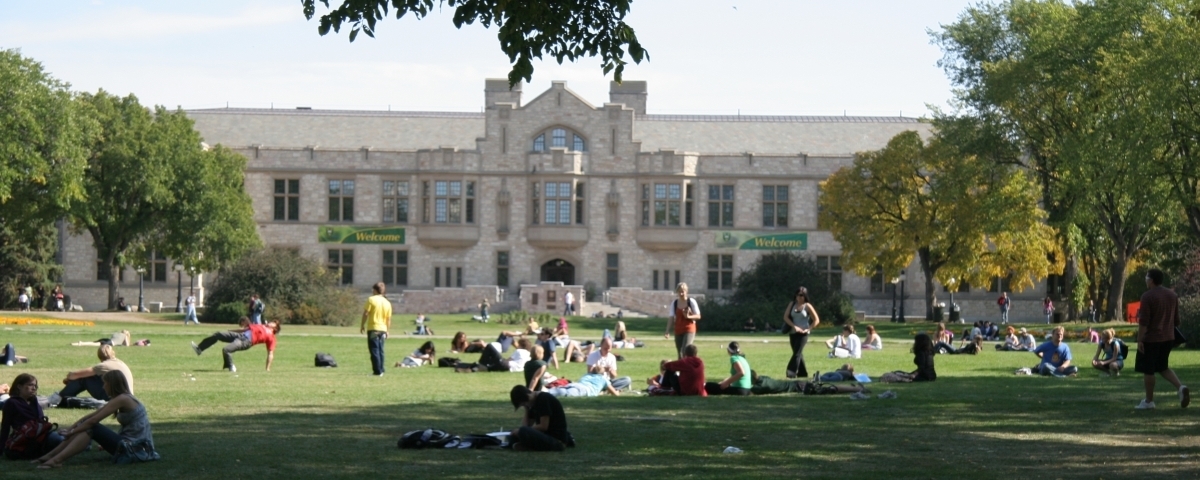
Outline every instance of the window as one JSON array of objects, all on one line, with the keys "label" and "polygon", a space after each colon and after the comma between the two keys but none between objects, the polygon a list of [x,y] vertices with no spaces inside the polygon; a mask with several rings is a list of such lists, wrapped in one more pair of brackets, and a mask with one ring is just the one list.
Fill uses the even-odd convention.
[{"label": "window", "polygon": [[693,195],[690,183],[676,184],[655,183],[655,184],[642,184],[642,226],[649,226],[651,221],[651,211],[653,211],[653,226],[692,226],[692,213]]},{"label": "window", "polygon": [[732,255],[708,255],[708,263],[707,267],[708,279],[707,288],[710,290],[732,290],[733,286],[733,259]]},{"label": "window", "polygon": [[614,288],[619,286],[619,253],[606,253],[606,288]]},{"label": "window", "polygon": [[424,210],[422,221],[426,223],[430,222],[430,210],[432,206],[432,212],[433,223],[474,223],[475,189],[475,181],[460,181],[438,180],[436,181],[423,181],[422,186],[422,191]]},{"label": "window", "polygon": [[894,294],[897,285],[890,282],[896,276],[885,276],[882,267],[877,267],[874,274],[871,278],[870,292],[873,293]]},{"label": "window", "polygon": [[[569,151],[580,152],[587,152],[586,141],[579,135],[563,128],[554,128],[541,134],[534,138],[533,147],[533,152],[544,152],[548,150],[547,145],[547,135],[551,141],[549,147],[556,147],[563,148],[570,147]],[[567,144],[569,138],[572,143]]]},{"label": "window", "polygon": [[[675,285],[682,282],[679,269],[674,271],[675,277],[675,283],[671,282],[671,270],[653,270],[653,290],[673,290]],[[661,284],[659,281],[661,274]]]},{"label": "window", "polygon": [[1066,294],[1067,288],[1067,284],[1066,277],[1062,275],[1049,274],[1046,279],[1046,295],[1057,298],[1058,298]]},{"label": "window", "polygon": [[993,277],[989,291],[995,293],[1007,292],[1011,291],[1010,287],[1011,275],[1004,277]]},{"label": "window", "polygon": [[329,272],[339,277],[339,283],[343,285],[349,285],[353,284],[353,250],[349,250],[329,249],[328,256],[327,268]]},{"label": "window", "polygon": [[383,199],[383,223],[409,223],[409,183],[406,181],[395,181],[385,180],[383,183],[382,195]]},{"label": "window", "polygon": [[[96,250],[97,266],[97,271],[96,280],[101,281],[107,281],[110,277],[110,273],[109,266],[105,263],[107,255],[107,251],[98,249]],[[124,273],[124,268],[118,268],[118,282],[125,282]]]},{"label": "window", "polygon": [[733,227],[734,197],[734,185],[708,185],[708,225],[719,227]]},{"label": "window", "polygon": [[408,252],[405,250],[383,250],[382,255],[382,282],[387,285],[403,287],[408,285]]},{"label": "window", "polygon": [[788,211],[788,186],[763,186],[763,205],[762,210],[764,227],[787,227]]},{"label": "window", "polygon": [[354,180],[329,180],[328,198],[329,206],[329,213],[328,220],[332,222],[353,222],[354,218],[354,196],[355,184]]},{"label": "window", "polygon": [[[969,282],[961,280],[957,280],[958,290],[957,288],[956,293],[969,293],[970,289],[970,285]],[[950,291],[947,285],[943,285],[943,291],[948,292]]]},{"label": "window", "polygon": [[558,225],[583,224],[584,212],[584,186],[582,182],[575,183],[569,182],[545,182],[543,189],[540,182],[533,182],[533,224]]},{"label": "window", "polygon": [[462,287],[462,267],[452,267],[447,266],[443,267],[434,267],[435,287]]},{"label": "window", "polygon": [[146,281],[164,283],[168,281],[167,275],[168,271],[167,258],[162,254],[156,251],[148,254],[146,274]]},{"label": "window", "polygon": [[274,184],[274,221],[299,221],[299,205],[300,183],[299,179],[287,179],[289,180],[275,179]]},{"label": "window", "polygon": [[835,291],[841,291],[842,287],[842,269],[840,265],[840,256],[816,256],[817,269],[825,276],[828,285]]},{"label": "window", "polygon": [[496,283],[498,287],[505,288],[509,287],[509,272],[510,260],[508,251],[497,252],[497,264]]}]

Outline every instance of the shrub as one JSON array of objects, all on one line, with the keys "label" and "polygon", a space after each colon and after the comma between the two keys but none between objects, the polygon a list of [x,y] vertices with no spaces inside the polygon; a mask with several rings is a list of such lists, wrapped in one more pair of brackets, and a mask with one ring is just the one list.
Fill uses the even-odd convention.
[{"label": "shrub", "polygon": [[850,297],[829,285],[825,274],[817,269],[815,262],[802,254],[783,251],[767,253],[736,277],[733,295],[727,298],[707,297],[701,306],[703,321],[698,323],[699,329],[709,331],[740,331],[746,319],[752,317],[761,328],[763,322],[769,322],[774,329],[783,323],[784,313],[798,286],[806,287],[822,322],[840,325],[852,319],[854,312]]},{"label": "shrub", "polygon": [[317,262],[288,250],[266,250],[246,256],[222,269],[207,301],[219,306],[215,309],[205,310],[204,321],[216,323],[234,323],[245,314],[247,298],[257,292],[266,304],[266,318],[294,324],[351,325],[357,320],[356,315],[359,300],[353,290],[337,286],[338,275],[329,272]]},{"label": "shrub", "polygon": [[1181,322],[1180,329],[1183,334],[1188,340],[1187,347],[1195,348],[1196,346],[1200,346],[1200,295],[1192,295],[1180,298],[1180,318]]}]

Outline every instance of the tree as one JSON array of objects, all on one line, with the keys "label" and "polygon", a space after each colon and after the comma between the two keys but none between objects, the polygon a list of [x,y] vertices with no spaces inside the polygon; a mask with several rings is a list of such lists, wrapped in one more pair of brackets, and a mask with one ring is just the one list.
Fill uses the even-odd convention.
[{"label": "tree", "polygon": [[915,131],[896,134],[882,150],[859,153],[852,166],[841,169],[821,184],[820,220],[842,245],[842,265],[864,276],[872,276],[878,267],[890,273],[907,267],[916,255],[926,278],[926,315],[931,318],[935,279],[953,289],[958,287],[951,277],[982,285],[995,277],[1011,275],[1013,288],[1020,291],[1054,271],[1061,271],[1061,263],[1056,263],[1055,230],[1044,223],[1047,214],[1037,206],[1037,187],[1024,172],[959,152],[952,144],[936,136],[927,145]]},{"label": "tree", "polygon": [[94,130],[94,125],[79,109],[66,85],[48,75],[39,63],[22,56],[16,50],[0,50],[0,222],[14,241],[36,242],[42,228],[57,218],[72,204],[83,200],[84,193],[79,181],[86,163],[85,142]]},{"label": "tree", "polygon": [[707,298],[701,309],[704,319],[698,323],[701,329],[711,331],[741,331],[746,318],[753,318],[760,327],[766,322],[777,328],[783,324],[782,317],[788,303],[793,299],[796,288],[802,286],[807,288],[811,299],[822,320],[828,324],[840,324],[852,318],[854,313],[851,299],[828,282],[827,274],[818,269],[812,258],[801,254],[784,251],[773,251],[763,255],[749,267],[739,273],[734,283],[734,294],[726,299]]},{"label": "tree", "polygon": [[[0,226],[0,307],[9,308],[16,305],[19,287],[43,285],[48,292],[54,280],[61,277],[62,267],[55,260],[55,255],[58,247],[56,230],[53,226],[44,224],[38,229],[16,227],[8,222]],[[17,232],[28,232],[32,230],[33,234],[18,235]]]},{"label": "tree", "polygon": [[287,323],[337,325],[352,325],[359,317],[360,305],[352,289],[339,287],[337,283],[339,276],[330,272],[318,262],[290,251],[269,249],[246,255],[234,262],[225,265],[207,299],[207,303],[215,307],[204,311],[205,322],[236,323],[239,317],[246,315],[247,300],[251,294],[258,293],[267,305],[266,316]]},{"label": "tree", "polygon": [[[633,28],[623,22],[632,0],[567,0],[516,2],[505,0],[342,0],[339,5],[320,17],[318,31],[322,35],[340,31],[344,24],[349,24],[349,39],[352,43],[360,32],[374,38],[377,21],[385,19],[390,9],[394,9],[397,20],[410,13],[421,19],[437,6],[446,5],[455,8],[454,23],[457,28],[479,21],[484,27],[497,26],[501,50],[508,55],[513,66],[508,75],[510,87],[521,80],[530,81],[534,70],[532,60],[547,54],[559,62],[600,55],[604,73],[613,72],[615,82],[621,82],[626,53],[636,64],[650,57],[638,40]],[[302,0],[305,17],[311,20],[316,13],[316,2],[320,1],[326,8],[330,7],[329,0]]]},{"label": "tree", "polygon": [[[141,105],[133,95],[122,98],[101,91],[95,94],[82,94],[79,100],[102,128],[102,134],[91,143],[87,170],[82,180],[88,201],[74,203],[68,213],[73,230],[89,232],[103,264],[108,268],[109,308],[113,308],[119,296],[118,269],[124,266],[144,262],[146,251],[162,247],[187,265],[206,267],[227,260],[249,247],[258,245],[256,229],[252,228],[248,196],[240,189],[244,162],[231,158],[232,153],[221,149],[206,153],[191,120],[181,111],[171,111],[158,107],[152,112]],[[230,235],[228,239],[214,239],[220,235]]]}]

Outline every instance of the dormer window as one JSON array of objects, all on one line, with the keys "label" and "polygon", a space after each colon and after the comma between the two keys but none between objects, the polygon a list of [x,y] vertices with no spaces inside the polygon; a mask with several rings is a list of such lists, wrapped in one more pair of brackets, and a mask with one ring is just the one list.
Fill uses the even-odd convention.
[{"label": "dormer window", "polygon": [[557,127],[540,134],[533,140],[533,152],[544,152],[548,150],[547,143],[547,136],[549,136],[550,142],[549,147],[568,148],[569,151],[582,152],[587,151],[586,146],[586,142],[583,137],[573,132],[563,128]]}]

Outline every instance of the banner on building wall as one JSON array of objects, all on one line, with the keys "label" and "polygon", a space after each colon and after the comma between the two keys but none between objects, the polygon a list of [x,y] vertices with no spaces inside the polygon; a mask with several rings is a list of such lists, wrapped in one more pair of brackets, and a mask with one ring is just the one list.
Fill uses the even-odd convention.
[{"label": "banner on building wall", "polygon": [[807,250],[807,233],[802,232],[794,233],[778,233],[743,231],[725,231],[716,233],[716,248],[735,248],[741,250]]},{"label": "banner on building wall", "polygon": [[323,226],[319,228],[318,241],[322,243],[351,244],[405,244],[405,227],[370,227],[348,226]]}]

